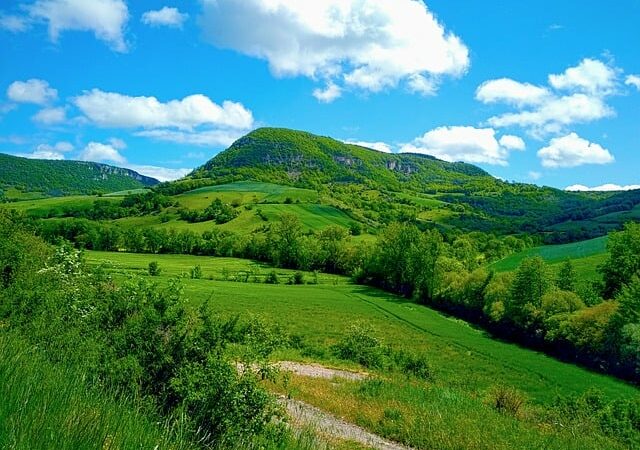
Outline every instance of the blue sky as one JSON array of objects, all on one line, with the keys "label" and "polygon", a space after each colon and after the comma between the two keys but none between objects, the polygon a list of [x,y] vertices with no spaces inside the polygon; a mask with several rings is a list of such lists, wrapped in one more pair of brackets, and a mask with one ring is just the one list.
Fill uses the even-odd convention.
[{"label": "blue sky", "polygon": [[106,0],[19,0],[0,3],[0,151],[23,156],[95,160],[129,167],[162,179],[175,178],[200,165],[245,133],[262,125],[300,129],[393,152],[425,152],[447,160],[466,160],[502,178],[564,188],[568,186],[596,187],[608,184],[624,187],[640,185],[640,12],[640,1],[553,1],[339,0],[198,0],[182,2]]}]

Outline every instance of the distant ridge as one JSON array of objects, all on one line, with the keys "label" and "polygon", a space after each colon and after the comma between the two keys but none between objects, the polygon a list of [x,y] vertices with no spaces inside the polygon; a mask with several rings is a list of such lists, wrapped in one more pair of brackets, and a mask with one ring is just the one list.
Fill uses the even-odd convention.
[{"label": "distant ridge", "polygon": [[82,161],[52,160],[30,159],[0,153],[0,189],[6,190],[12,188],[24,193],[35,192],[50,196],[97,193],[104,193],[122,190],[135,189],[153,186],[160,182],[156,179],[142,175],[132,170],[99,163]]},{"label": "distant ridge", "polygon": [[307,132],[278,128],[260,128],[239,139],[229,147],[192,173],[189,178],[240,179],[251,179],[287,184],[314,185],[330,183],[358,183],[378,188],[393,189],[412,186],[420,191],[445,187],[448,192],[459,190],[462,184],[471,189],[477,180],[483,184],[502,183],[483,170],[473,165],[461,162],[449,163],[427,155],[411,154],[390,154],[343,142],[327,137],[317,136]]}]

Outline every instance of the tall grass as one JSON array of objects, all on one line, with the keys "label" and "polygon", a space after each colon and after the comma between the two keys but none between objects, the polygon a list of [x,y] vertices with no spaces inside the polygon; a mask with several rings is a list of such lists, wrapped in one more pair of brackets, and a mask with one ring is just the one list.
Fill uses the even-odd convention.
[{"label": "tall grass", "polygon": [[143,414],[132,402],[125,400],[116,400],[108,394],[96,389],[87,389],[83,374],[69,367],[53,366],[38,356],[37,352],[27,347],[19,339],[3,334],[0,338],[0,449],[33,450],[43,449],[72,450],[97,449],[188,449],[196,448],[181,437],[179,431],[171,429]]}]

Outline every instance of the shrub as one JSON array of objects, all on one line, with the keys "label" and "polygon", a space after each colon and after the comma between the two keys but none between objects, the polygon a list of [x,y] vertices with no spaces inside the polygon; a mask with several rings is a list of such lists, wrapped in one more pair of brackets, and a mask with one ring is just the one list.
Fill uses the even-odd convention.
[{"label": "shrub", "polygon": [[400,351],[394,354],[394,359],[397,366],[403,373],[412,375],[423,380],[429,380],[433,379],[433,373],[429,363],[425,355],[419,355]]},{"label": "shrub", "polygon": [[385,366],[386,360],[386,350],[380,340],[373,336],[373,331],[369,326],[357,324],[352,326],[342,340],[336,344],[335,349],[336,354],[339,358],[352,361],[360,364],[368,368],[381,368]]},{"label": "shrub", "polygon": [[491,393],[491,402],[494,408],[499,411],[514,416],[518,416],[526,401],[524,395],[518,390],[514,388],[506,386],[496,386]]},{"label": "shrub", "polygon": [[290,279],[290,284],[300,285],[304,284],[304,275],[302,272],[298,271],[293,274],[293,275]]},{"label": "shrub", "polygon": [[267,276],[265,280],[265,283],[268,284],[279,284],[279,281],[278,276],[275,270],[272,270]]},{"label": "shrub", "polygon": [[202,271],[201,267],[200,265],[196,265],[196,266],[190,269],[190,278],[193,279],[201,279],[203,274]]},{"label": "shrub", "polygon": [[150,276],[159,276],[161,272],[161,269],[157,261],[153,261],[149,263],[148,268],[148,272]]}]

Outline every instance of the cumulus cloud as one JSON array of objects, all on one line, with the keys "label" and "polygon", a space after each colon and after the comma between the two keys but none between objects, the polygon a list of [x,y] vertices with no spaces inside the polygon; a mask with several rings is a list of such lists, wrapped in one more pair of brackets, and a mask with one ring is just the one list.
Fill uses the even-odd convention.
[{"label": "cumulus cloud", "polygon": [[64,154],[71,151],[75,148],[71,143],[64,141],[60,141],[53,145],[47,144],[41,144],[37,146],[33,152],[25,154],[19,154],[18,156],[35,159],[62,160],[66,158]]},{"label": "cumulus cloud", "polygon": [[591,187],[579,184],[572,185],[565,188],[566,191],[579,191],[583,192],[594,191],[603,191],[607,192],[616,191],[623,191],[636,190],[640,189],[640,185],[620,185],[608,183],[599,186]]},{"label": "cumulus cloud", "polygon": [[148,11],[143,14],[141,20],[144,24],[152,26],[164,26],[177,28],[181,28],[189,16],[187,13],[181,13],[177,8],[164,6],[162,9]]},{"label": "cumulus cloud", "polygon": [[[463,161],[471,163],[483,163],[506,166],[510,149],[500,144],[495,135],[495,130],[488,128],[476,128],[469,126],[452,126],[437,128],[426,133],[421,137],[416,138],[413,142],[401,146],[400,152],[429,154],[445,161]],[[507,139],[507,143],[515,143],[514,139]]]},{"label": "cumulus cloud", "polygon": [[529,178],[534,181],[535,181],[539,180],[542,176],[542,173],[535,171],[529,171],[528,174],[528,178]]},{"label": "cumulus cloud", "polygon": [[493,103],[503,103],[514,107],[515,111],[505,113],[489,118],[487,123],[493,127],[500,128],[517,126],[525,129],[528,133],[537,138],[542,138],[550,134],[566,133],[568,127],[574,124],[590,122],[615,115],[615,111],[606,103],[606,99],[617,92],[620,70],[597,60],[586,58],[576,66],[566,69],[563,73],[549,75],[549,87],[542,87],[505,78],[486,81],[479,86],[476,92],[476,99],[486,104]]},{"label": "cumulus cloud", "polygon": [[24,17],[13,15],[7,15],[0,13],[0,29],[1,29],[15,33],[22,32],[26,31],[29,27],[29,23]]},{"label": "cumulus cloud", "polygon": [[636,75],[628,75],[625,80],[625,84],[630,86],[634,86],[636,89],[640,90],[640,76]]},{"label": "cumulus cloud", "polygon": [[230,101],[224,101],[221,107],[202,94],[191,95],[180,100],[174,100],[164,103],[153,97],[133,97],[117,93],[104,92],[98,89],[93,89],[75,98],[74,103],[87,117],[90,121],[101,127],[142,128],[152,128],[173,127],[185,130],[191,130],[196,127],[203,125],[240,129],[250,128],[253,124],[253,117],[251,111],[247,110],[242,104]]},{"label": "cumulus cloud", "polygon": [[614,90],[617,77],[617,70],[598,60],[585,58],[577,66],[566,69],[562,74],[553,74],[549,75],[549,84],[555,88],[561,90],[577,90],[593,94],[609,94]]},{"label": "cumulus cloud", "polygon": [[342,88],[330,81],[325,88],[315,88],[312,94],[318,101],[325,103],[331,103],[342,95]]},{"label": "cumulus cloud", "polygon": [[45,108],[36,113],[32,118],[35,122],[45,125],[53,125],[63,123],[67,121],[66,113],[66,109],[63,107],[54,107],[50,108]]},{"label": "cumulus cloud", "polygon": [[[446,75],[461,76],[469,67],[469,52],[459,37],[447,31],[421,0],[317,0],[309,2],[281,0],[201,0],[203,7],[200,23],[208,40],[218,47],[232,49],[247,55],[267,60],[274,76],[304,76],[322,82],[328,87],[351,88],[374,92],[403,83],[412,91],[430,94],[436,90],[434,80]],[[315,95],[322,101],[336,98],[338,90],[323,88],[315,91]]]},{"label": "cumulus cloud", "polygon": [[392,146],[384,142],[371,142],[363,141],[347,140],[342,142],[346,143],[359,146],[375,150],[385,153],[392,153]]},{"label": "cumulus cloud", "polygon": [[499,143],[504,148],[512,150],[525,150],[526,145],[523,139],[517,136],[511,135],[505,135],[500,138]]},{"label": "cumulus cloud", "polygon": [[589,141],[580,137],[575,133],[571,133],[565,136],[551,139],[549,145],[539,150],[537,154],[541,161],[543,166],[551,168],[574,167],[587,164],[606,164],[614,162],[614,157],[608,150],[597,144]]},{"label": "cumulus cloud", "polygon": [[128,49],[124,37],[124,30],[129,17],[128,9],[124,0],[36,0],[35,2],[24,7],[31,21],[45,21],[48,25],[49,37],[53,42],[57,42],[61,33],[68,30],[86,31],[93,32],[96,38],[105,42],[115,51],[123,52]]},{"label": "cumulus cloud", "polygon": [[156,179],[162,182],[167,181],[172,181],[184,177],[194,169],[182,168],[175,169],[148,165],[143,165],[127,164],[126,167],[139,173]]},{"label": "cumulus cloud", "polygon": [[528,83],[523,83],[507,78],[500,78],[502,79],[489,80],[481,84],[476,91],[476,99],[486,104],[502,102],[518,106],[537,105],[541,103],[551,95],[548,89]]},{"label": "cumulus cloud", "polygon": [[145,130],[134,133],[137,136],[151,138],[157,140],[191,145],[204,146],[229,146],[244,134],[244,131],[234,130],[210,130],[186,132],[184,131],[164,129],[156,129],[152,130]]},{"label": "cumulus cloud", "polygon": [[84,161],[107,162],[122,164],[126,163],[126,159],[112,145],[95,142],[89,142],[79,155],[79,159]]},{"label": "cumulus cloud", "polygon": [[57,90],[49,86],[47,81],[39,79],[30,79],[26,81],[15,81],[8,86],[7,93],[7,97],[12,101],[19,103],[31,103],[41,105],[43,105],[56,100],[58,95]]}]

